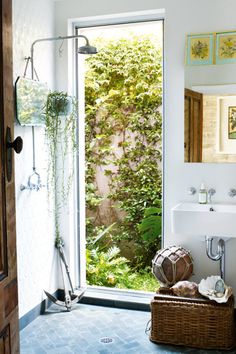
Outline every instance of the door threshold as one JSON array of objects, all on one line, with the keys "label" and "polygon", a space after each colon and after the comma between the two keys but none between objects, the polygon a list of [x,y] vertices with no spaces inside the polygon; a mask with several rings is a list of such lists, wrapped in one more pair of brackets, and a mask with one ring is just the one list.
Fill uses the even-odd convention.
[{"label": "door threshold", "polygon": [[104,306],[117,308],[121,308],[133,310],[146,311],[150,311],[150,303],[153,298],[155,293],[151,292],[137,291],[125,289],[118,289],[103,287],[92,286],[88,286],[87,290],[86,290],[84,295],[80,302],[82,303],[94,305]]}]

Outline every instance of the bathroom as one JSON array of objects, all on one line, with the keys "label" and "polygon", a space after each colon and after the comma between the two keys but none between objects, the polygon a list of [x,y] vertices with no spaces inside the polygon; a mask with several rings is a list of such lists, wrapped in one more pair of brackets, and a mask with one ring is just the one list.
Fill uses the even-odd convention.
[{"label": "bathroom", "polygon": [[[212,199],[218,203],[236,203],[228,194],[230,188],[236,188],[236,166],[232,163],[184,163],[184,99],[185,77],[185,43],[187,34],[217,32],[235,30],[235,15],[236,5],[234,1],[212,0],[204,1],[182,0],[175,2],[170,0],[124,1],[115,2],[102,0],[98,3],[94,1],[58,0],[13,0],[13,80],[23,75],[25,67],[25,57],[29,55],[30,47],[33,41],[40,38],[71,34],[73,20],[98,16],[99,19],[122,15],[137,15],[155,16],[164,20],[164,116],[163,138],[164,142],[163,208],[164,212],[163,235],[163,243],[165,247],[176,244],[181,245],[190,250],[194,260],[194,280],[198,281],[212,274],[219,274],[219,264],[207,258],[204,241],[197,237],[171,233],[171,209],[180,202],[197,202],[199,196],[188,194],[190,186],[199,189],[203,180],[207,189],[214,188],[216,192]],[[21,135],[24,142],[24,149],[20,155],[15,155],[15,178],[17,245],[19,312],[19,318],[29,322],[29,313],[38,308],[44,298],[43,288],[53,294],[60,287],[54,245],[53,220],[47,208],[47,193],[43,189],[38,193],[29,193],[29,191],[20,191],[20,185],[25,184],[32,169],[32,128],[15,125],[15,136]],[[70,77],[71,70],[69,52],[65,42],[62,54],[58,55],[58,49],[53,43],[39,44],[35,50],[35,67],[40,80],[59,90],[70,90],[72,83]],[[231,285],[236,293],[235,264],[236,243],[233,238],[226,242],[226,283]],[[46,173],[45,155],[37,154],[36,164],[44,181]],[[36,152],[44,149],[44,133],[42,128],[37,128],[36,141]],[[72,236],[66,242],[71,255],[74,248]],[[72,257],[69,261],[73,280],[75,277],[73,265],[75,261]],[[69,234],[73,234],[73,225],[64,225]]]}]

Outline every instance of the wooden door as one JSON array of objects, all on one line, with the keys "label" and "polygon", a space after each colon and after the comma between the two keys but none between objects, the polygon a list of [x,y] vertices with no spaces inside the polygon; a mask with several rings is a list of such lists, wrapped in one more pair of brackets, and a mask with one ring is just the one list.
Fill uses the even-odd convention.
[{"label": "wooden door", "polygon": [[14,183],[14,165],[12,171],[12,176],[10,176],[10,170],[7,174],[6,161],[12,157],[14,161],[13,150],[11,147],[7,147],[7,141],[11,138],[9,133],[7,140],[6,132],[11,133],[13,139],[13,118],[14,120],[12,65],[12,13],[11,0],[0,0],[0,24],[1,28],[0,41],[0,132],[1,136],[0,145],[0,154],[1,158],[0,171],[1,180],[0,189],[0,284],[0,354],[14,354],[19,353],[18,305],[17,290],[16,246],[15,208]]},{"label": "wooden door", "polygon": [[202,162],[202,139],[203,117],[203,105],[202,94],[185,88],[185,117],[184,122],[185,126],[184,147],[184,158],[185,162]]}]

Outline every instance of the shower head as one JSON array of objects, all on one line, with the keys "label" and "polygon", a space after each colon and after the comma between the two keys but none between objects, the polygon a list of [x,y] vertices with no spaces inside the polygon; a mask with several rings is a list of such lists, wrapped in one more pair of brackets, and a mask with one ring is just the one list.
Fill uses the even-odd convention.
[{"label": "shower head", "polygon": [[93,54],[97,54],[97,48],[92,46],[88,43],[87,44],[78,48],[78,53],[81,54],[88,54],[92,55]]}]

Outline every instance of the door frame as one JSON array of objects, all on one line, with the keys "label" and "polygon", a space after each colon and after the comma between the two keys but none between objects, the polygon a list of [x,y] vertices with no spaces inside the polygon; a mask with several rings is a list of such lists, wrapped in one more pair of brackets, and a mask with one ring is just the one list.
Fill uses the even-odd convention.
[{"label": "door frame", "polygon": [[[0,74],[1,78],[0,89],[0,108],[1,120],[0,124],[1,142],[1,147],[0,151],[1,155],[1,210],[0,233],[0,240],[2,252],[2,257],[4,260],[0,266],[0,271],[1,275],[0,280],[0,352],[7,354],[15,354],[19,353],[19,331],[18,308],[17,276],[16,241],[15,201],[14,164],[14,155],[12,147],[9,143],[14,140],[14,98],[13,94],[12,45],[12,4],[11,0],[1,0],[0,5],[0,24],[1,28],[0,43]],[[8,163],[12,158],[12,172],[9,173]]]},{"label": "door frame", "polygon": [[[86,244],[85,221],[85,183],[80,183],[85,179],[84,166],[85,151],[84,136],[84,120],[85,114],[81,107],[84,102],[84,92],[83,88],[84,82],[84,78],[79,75],[79,66],[83,66],[83,60],[81,59],[78,66],[78,54],[76,49],[78,46],[78,39],[68,48],[69,86],[69,90],[74,94],[80,103],[79,108],[79,118],[77,126],[77,131],[79,150],[76,160],[75,189],[75,208],[76,212],[74,244],[75,244],[72,264],[75,268],[75,281],[78,287],[86,287],[86,267],[83,266],[86,262]],[[163,85],[162,122],[162,144],[163,158],[165,155],[165,141],[164,137],[165,111],[165,50],[164,42],[165,34],[165,9],[157,9],[155,10],[140,11],[134,12],[99,16],[85,17],[74,19],[69,22],[69,34],[79,34],[79,29],[84,28],[127,24],[156,21],[162,21],[163,29]],[[162,157],[162,248],[164,244],[164,214],[165,182],[165,161]],[[76,76],[80,79],[75,80]]]}]

